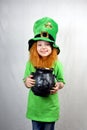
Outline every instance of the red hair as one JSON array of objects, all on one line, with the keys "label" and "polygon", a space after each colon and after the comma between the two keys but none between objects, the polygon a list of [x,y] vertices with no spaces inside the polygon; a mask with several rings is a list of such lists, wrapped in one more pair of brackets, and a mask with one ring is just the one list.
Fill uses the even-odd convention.
[{"label": "red hair", "polygon": [[44,58],[39,55],[37,51],[37,43],[34,43],[31,48],[30,51],[30,58],[29,59],[35,67],[41,67],[48,68],[52,68],[52,67],[54,63],[57,59],[57,49],[56,48],[52,48],[52,52],[48,57]]}]

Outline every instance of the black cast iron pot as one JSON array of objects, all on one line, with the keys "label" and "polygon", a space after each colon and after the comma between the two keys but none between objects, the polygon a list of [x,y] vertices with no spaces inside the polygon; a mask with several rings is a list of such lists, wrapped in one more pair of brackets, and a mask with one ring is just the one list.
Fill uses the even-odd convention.
[{"label": "black cast iron pot", "polygon": [[55,86],[55,76],[53,74],[53,69],[43,68],[36,68],[36,72],[34,72],[32,73],[33,77],[34,80],[35,78],[35,87],[34,85],[31,89],[34,93],[35,95],[45,97],[49,95],[50,94],[50,90]]}]

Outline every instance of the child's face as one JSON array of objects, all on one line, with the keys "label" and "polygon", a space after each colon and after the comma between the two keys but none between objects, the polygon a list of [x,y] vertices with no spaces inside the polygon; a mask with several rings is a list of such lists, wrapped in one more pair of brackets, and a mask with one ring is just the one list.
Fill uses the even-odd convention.
[{"label": "child's face", "polygon": [[43,41],[37,41],[37,51],[40,56],[45,57],[50,55],[52,51],[52,48],[49,42]]}]

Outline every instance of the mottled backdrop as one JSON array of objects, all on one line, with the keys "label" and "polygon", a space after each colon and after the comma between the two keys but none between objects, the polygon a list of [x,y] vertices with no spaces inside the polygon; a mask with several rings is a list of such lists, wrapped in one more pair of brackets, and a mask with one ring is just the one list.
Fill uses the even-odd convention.
[{"label": "mottled backdrop", "polygon": [[51,17],[58,22],[59,26],[59,32],[57,36],[57,43],[60,47],[61,51],[59,58],[62,62],[64,66],[66,84],[64,89],[59,91],[60,100],[61,108],[61,113],[60,120],[56,124],[56,130],[87,130],[87,1],[85,0],[42,0],[0,0],[0,130],[31,130],[31,124],[30,120],[26,119],[25,115],[26,111],[27,99],[28,89],[24,85],[22,80],[26,62],[28,59],[27,40],[33,37],[33,29],[32,31],[33,24],[37,19],[46,16]]}]

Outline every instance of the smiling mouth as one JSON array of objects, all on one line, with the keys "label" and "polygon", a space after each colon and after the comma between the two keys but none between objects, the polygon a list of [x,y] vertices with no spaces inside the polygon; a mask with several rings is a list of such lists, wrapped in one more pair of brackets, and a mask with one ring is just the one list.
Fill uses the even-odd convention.
[{"label": "smiling mouth", "polygon": [[47,53],[49,51],[41,51],[41,53]]},{"label": "smiling mouth", "polygon": [[48,50],[43,50],[40,52],[45,53],[43,52],[48,52]]}]

